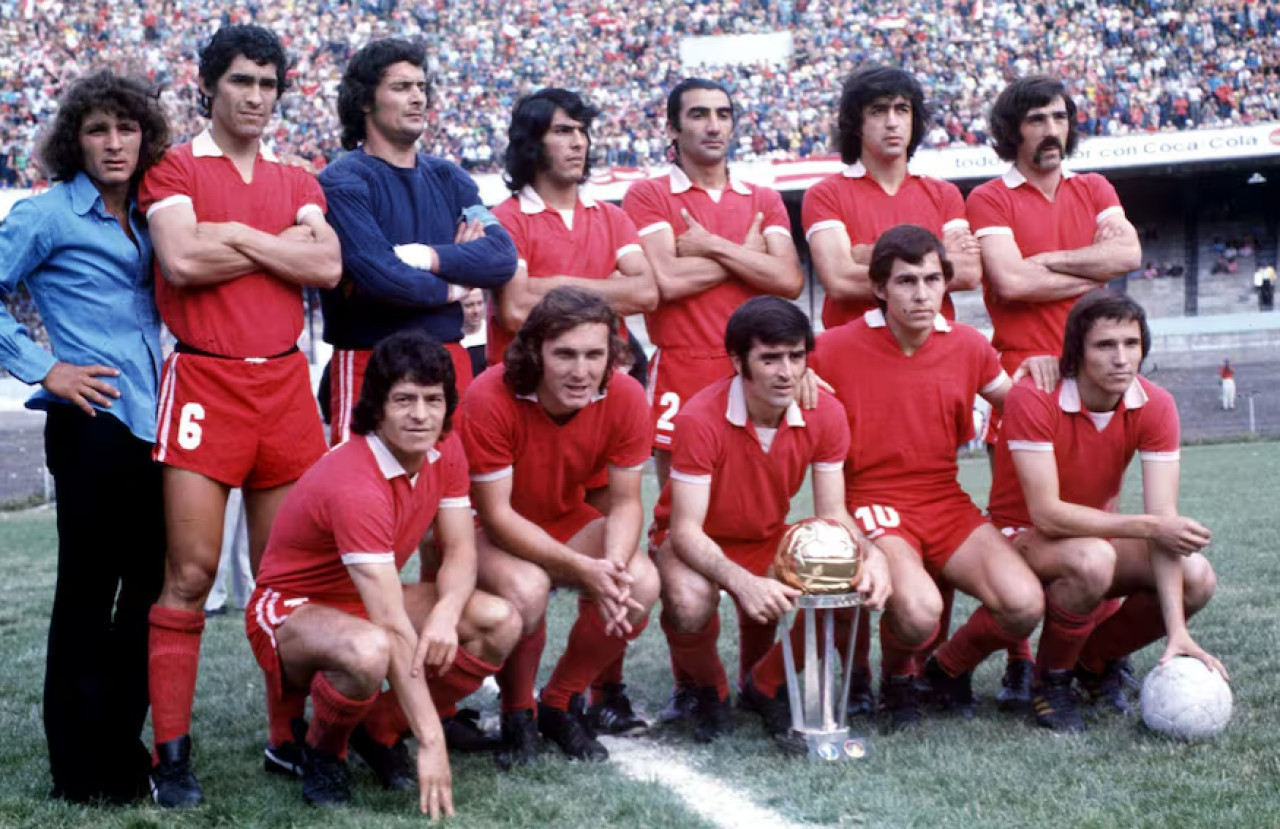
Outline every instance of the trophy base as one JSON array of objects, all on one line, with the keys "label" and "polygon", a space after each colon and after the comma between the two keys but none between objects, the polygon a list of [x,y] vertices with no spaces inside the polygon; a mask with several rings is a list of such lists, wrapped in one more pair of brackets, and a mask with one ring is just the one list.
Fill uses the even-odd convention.
[{"label": "trophy base", "polygon": [[797,731],[793,729],[784,737],[780,737],[778,741],[783,750],[795,756],[804,756],[826,762],[851,762],[871,759],[871,743],[867,737],[856,734],[848,728],[829,731]]}]

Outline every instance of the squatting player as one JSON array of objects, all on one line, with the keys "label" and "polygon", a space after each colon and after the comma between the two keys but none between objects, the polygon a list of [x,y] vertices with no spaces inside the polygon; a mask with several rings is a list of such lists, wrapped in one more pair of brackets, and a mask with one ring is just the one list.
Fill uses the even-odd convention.
[{"label": "squatting player", "polygon": [[370,42],[350,59],[340,84],[338,105],[343,147],[348,151],[319,176],[329,203],[329,220],[342,243],[343,278],[336,290],[324,292],[325,339],[335,347],[331,386],[330,439],[335,444],[348,438],[351,415],[371,349],[384,335],[403,330],[423,331],[444,343],[455,363],[460,395],[472,378],[470,356],[462,346],[464,314],[461,302],[472,287],[495,289],[511,278],[517,259],[510,238],[480,200],[474,180],[454,164],[417,150],[432,107],[432,89],[426,77],[424,46],[404,40],[387,39]]},{"label": "squatting player", "polygon": [[[665,129],[675,157],[669,174],[637,182],[629,188],[621,204],[640,230],[640,242],[655,274],[660,297],[658,307],[646,315],[647,334],[658,349],[650,368],[649,389],[654,425],[654,461],[660,487],[665,486],[670,465],[675,416],[697,391],[734,372],[722,345],[729,316],[747,299],[761,294],[796,298],[802,289],[803,280],[786,210],[777,191],[735,179],[727,166],[738,114],[727,88],[712,80],[693,78],[682,80],[668,92]],[[771,645],[775,628],[741,618],[740,636],[743,673]],[[676,689],[662,719],[683,718],[693,702],[691,678],[677,671]],[[620,665],[611,670],[619,679]]]},{"label": "squatting player", "polygon": [[[381,340],[369,359],[351,430],[357,437],[330,452],[303,475],[280,510],[246,615],[246,630],[272,695],[286,687],[310,691],[314,710],[304,748],[303,798],[315,805],[338,805],[350,799],[345,760],[348,740],[375,703],[383,681],[388,679],[418,743],[416,770],[421,812],[453,814],[450,771],[438,710],[475,691],[499,667],[519,636],[520,622],[508,602],[474,590],[476,563],[466,458],[459,440],[444,441],[458,402],[451,354],[421,332],[402,332]],[[398,572],[433,522],[443,559],[433,583],[401,584]]]},{"label": "squatting player", "polygon": [[[1173,397],[1137,374],[1151,342],[1143,309],[1128,297],[1098,292],[1080,300],[1067,316],[1059,385],[1047,393],[1023,379],[1005,399],[989,511],[1045,585],[1045,618],[1036,661],[1033,706],[1038,724],[1062,732],[1084,728],[1071,682],[1077,676],[1087,691],[1124,711],[1129,706],[1118,684],[1108,680],[1107,664],[1167,634],[1163,661],[1178,655],[1195,656],[1226,677],[1225,669],[1190,637],[1185,620],[1209,602],[1217,580],[1202,551],[1212,536],[1202,524],[1178,514],[1179,462],[1179,420]],[[1136,452],[1142,460],[1144,514],[1123,514],[1107,509],[1119,494],[1125,470]],[[1102,600],[1128,596],[1113,616]]]},{"label": "squatting player", "polygon": [[[873,244],[887,228],[906,223],[924,227],[942,238],[955,273],[947,287],[948,291],[972,290],[980,286],[981,270],[977,243],[969,229],[963,198],[954,183],[911,173],[907,164],[924,139],[928,115],[921,86],[912,75],[898,68],[870,66],[851,73],[843,84],[838,111],[836,140],[845,169],[822,180],[804,193],[802,221],[815,268],[826,293],[822,315],[823,326],[829,329],[858,318],[878,306],[868,272]],[[942,311],[949,320],[955,318],[951,298],[946,295]]]},{"label": "squatting player", "polygon": [[505,181],[513,196],[496,206],[493,213],[513,238],[519,259],[512,281],[497,291],[490,315],[487,351],[489,365],[501,365],[508,344],[543,295],[556,287],[571,286],[598,293],[620,317],[653,309],[658,297],[651,270],[640,247],[634,224],[622,210],[607,202],[594,200],[579,191],[588,176],[591,144],[590,131],[598,110],[572,91],[546,87],[518,101],[512,113],[505,159]]},{"label": "squatting player", "polygon": [[[178,341],[162,377],[155,458],[162,463],[169,549],[164,588],[150,615],[149,678],[157,762],[152,779],[155,802],[167,807],[197,804],[203,796],[190,767],[190,722],[204,619],[202,607],[217,572],[225,507],[230,487],[243,488],[253,564],[259,561],[274,517],[291,484],[326,451],[323,430],[311,390],[307,362],[296,346],[303,322],[303,286],[334,287],[341,273],[339,242],[324,218],[324,196],[315,180],[301,169],[280,164],[260,139],[286,81],[290,62],[277,35],[256,25],[221,27],[199,54],[200,103],[211,125],[191,142],[170,149],[143,181],[138,204],[147,212],[155,248],[157,302],[162,318]],[[278,748],[290,740],[288,717],[272,717],[271,743]]]},{"label": "squatting player", "polygon": [[[980,245],[984,274],[984,299],[994,327],[993,341],[1006,371],[1013,372],[1028,357],[1039,355],[1059,356],[1067,313],[1080,296],[1141,265],[1140,243],[1111,184],[1099,174],[1070,172],[1063,164],[1078,146],[1076,105],[1061,81],[1043,76],[1030,76],[1013,81],[998,97],[989,116],[992,139],[997,156],[1013,165],[1000,177],[980,185],[968,196],[967,215]],[[1014,646],[998,700],[1002,707],[1020,707],[1030,701],[1031,666],[1029,645],[1024,641]],[[992,413],[985,439],[994,446],[999,424],[999,413]]]},{"label": "squatting player", "polygon": [[[849,448],[849,432],[843,409],[830,394],[820,393],[816,407],[802,412],[794,398],[814,342],[808,319],[791,303],[773,296],[746,300],[729,318],[723,342],[736,373],[714,382],[689,400],[676,417],[671,477],[655,509],[653,538],[662,586],[662,626],[670,648],[673,670],[694,683],[694,739],[708,742],[731,729],[728,682],[717,651],[720,590],[731,593],[741,615],[759,624],[774,624],[800,592],[772,578],[770,572],[791,503],[811,469],[814,515],[835,519],[848,528],[867,558],[859,589],[874,609],[882,607],[890,589],[885,556],[858,531],[845,507],[843,463]],[[740,675],[742,701],[762,714],[771,733],[785,733],[790,726],[780,655],[767,654],[750,674]]]},{"label": "squatting player", "polygon": [[971,672],[988,654],[1030,633],[1039,621],[1043,604],[1041,585],[1014,548],[981,513],[957,482],[956,448],[973,436],[972,401],[979,394],[998,409],[1011,384],[994,350],[979,332],[959,323],[949,323],[939,314],[951,266],[941,242],[925,228],[905,224],[888,230],[875,242],[869,272],[880,308],[820,336],[811,362],[846,408],[851,432],[850,451],[844,467],[848,510],[887,556],[894,591],[881,621],[882,655],[881,706],[894,728],[918,721],[918,657],[937,629],[943,601],[934,580],[940,578],[982,602],[966,624],[928,660],[924,671],[942,706],[972,713]]},{"label": "squatting player", "polygon": [[[889,228],[904,223],[925,227],[943,240],[954,271],[941,307],[944,318],[955,319],[950,292],[978,288],[981,275],[978,243],[970,232],[962,195],[952,182],[912,173],[907,165],[925,137],[928,115],[921,86],[912,75],[898,68],[871,66],[852,73],[844,82],[838,110],[837,143],[846,169],[823,180],[805,193],[801,219],[818,276],[826,291],[822,315],[823,326],[830,329],[856,319],[877,306],[868,270],[872,248],[879,235]],[[856,715],[872,712],[869,664],[871,623],[869,613],[863,609],[854,656],[854,673],[850,688],[849,710]],[[943,627],[949,626],[951,591],[944,592]]]},{"label": "squatting player", "polygon": [[[617,336],[618,318],[601,295],[575,287],[558,287],[547,293],[531,311],[499,366],[491,367],[474,382],[461,407],[460,428],[471,465],[472,497],[481,526],[478,536],[479,586],[513,602],[523,622],[523,637],[497,677],[502,696],[502,746],[496,758],[503,767],[530,762],[537,750],[538,731],[559,745],[569,757],[602,761],[608,754],[584,722],[584,693],[598,673],[623,653],[627,644],[642,632],[658,593],[658,574],[648,557],[638,552],[642,520],[641,471],[651,443],[647,404],[640,384],[615,368],[628,357],[627,344]],[[581,592],[578,615],[561,658],[537,702],[535,719],[534,683],[546,637],[545,612],[552,585],[576,586]],[[586,488],[607,467],[607,516],[586,502]]]}]

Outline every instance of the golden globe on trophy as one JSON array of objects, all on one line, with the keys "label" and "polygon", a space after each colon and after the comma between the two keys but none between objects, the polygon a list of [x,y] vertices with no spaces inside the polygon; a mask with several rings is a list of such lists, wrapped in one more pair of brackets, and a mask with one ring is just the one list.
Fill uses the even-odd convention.
[{"label": "golden globe on trophy", "polygon": [[799,521],[790,527],[779,543],[775,558],[775,575],[780,581],[809,595],[820,595],[852,592],[860,577],[863,564],[862,552],[855,540],[846,528],[834,519],[814,517]]}]

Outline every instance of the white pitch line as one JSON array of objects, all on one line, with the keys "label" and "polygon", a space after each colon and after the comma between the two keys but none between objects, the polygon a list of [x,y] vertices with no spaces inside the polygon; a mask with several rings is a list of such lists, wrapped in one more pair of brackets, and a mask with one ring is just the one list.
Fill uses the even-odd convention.
[{"label": "white pitch line", "polygon": [[655,782],[674,792],[688,808],[716,826],[725,829],[739,829],[743,827],[769,827],[773,829],[802,829],[806,826],[788,820],[775,811],[753,804],[746,795],[696,770],[681,759],[678,752],[634,739],[600,736],[600,740],[608,749],[611,761],[627,776],[645,782]]}]

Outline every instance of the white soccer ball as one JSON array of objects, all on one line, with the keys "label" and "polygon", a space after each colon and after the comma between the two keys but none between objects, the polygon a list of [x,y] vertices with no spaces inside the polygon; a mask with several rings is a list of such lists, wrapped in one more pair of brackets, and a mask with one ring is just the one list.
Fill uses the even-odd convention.
[{"label": "white soccer ball", "polygon": [[1189,657],[1177,657],[1158,666],[1145,677],[1141,692],[1141,708],[1145,725],[1159,733],[1179,740],[1198,740],[1217,736],[1226,726],[1232,713],[1232,694],[1226,681],[1217,673],[1210,670],[1200,660]]}]

